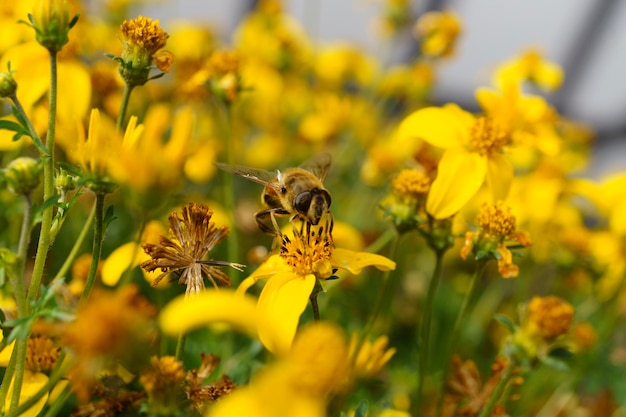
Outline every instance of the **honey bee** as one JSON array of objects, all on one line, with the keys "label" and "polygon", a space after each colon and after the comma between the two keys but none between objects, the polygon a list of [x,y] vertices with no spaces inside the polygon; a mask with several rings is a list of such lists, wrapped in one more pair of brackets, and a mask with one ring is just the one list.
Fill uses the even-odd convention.
[{"label": "honey bee", "polygon": [[217,168],[264,185],[262,200],[267,208],[255,214],[255,219],[260,229],[269,235],[281,236],[280,229],[275,218],[276,215],[291,215],[292,222],[298,218],[309,224],[317,225],[322,217],[330,211],[331,199],[330,193],[325,189],[323,183],[332,160],[328,153],[321,153],[306,161],[297,167],[289,168],[282,172],[278,170],[274,172],[242,166],[216,163]]}]

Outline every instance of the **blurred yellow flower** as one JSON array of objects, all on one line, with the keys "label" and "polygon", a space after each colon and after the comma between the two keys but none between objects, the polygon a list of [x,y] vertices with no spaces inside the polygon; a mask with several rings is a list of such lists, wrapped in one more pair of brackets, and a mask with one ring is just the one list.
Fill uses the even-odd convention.
[{"label": "blurred yellow flower", "polygon": [[541,88],[548,91],[556,90],[563,83],[564,73],[560,66],[552,62],[545,60],[540,50],[536,49],[529,49],[517,57],[501,64],[497,69],[494,75],[494,79],[495,85],[500,86],[511,84],[519,84],[525,81],[531,81]]},{"label": "blurred yellow flower", "polygon": [[277,362],[268,366],[256,374],[249,385],[235,391],[215,404],[206,415],[212,417],[252,415],[262,417],[303,416],[312,417],[326,417],[326,407],[333,395],[343,390],[349,382],[348,347],[345,335],[342,330],[332,323],[318,322],[303,329],[286,355]]},{"label": "blurred yellow flower", "polygon": [[507,194],[513,178],[513,167],[510,161],[502,155],[503,148],[510,143],[510,134],[498,119],[483,116],[477,117],[455,105],[449,104],[442,107],[428,107],[417,111],[406,117],[399,127],[399,136],[408,140],[419,138],[437,147],[446,149],[439,163],[437,176],[431,187],[426,204],[426,211],[437,219],[450,217],[460,210],[479,190],[484,182],[489,186],[493,200],[503,199]]},{"label": "blurred yellow flower", "polygon": [[442,57],[446,57],[454,54],[457,39],[461,33],[462,29],[461,21],[455,13],[448,11],[435,11],[425,13],[419,18],[414,27],[414,34],[421,42],[421,51],[425,56]]}]

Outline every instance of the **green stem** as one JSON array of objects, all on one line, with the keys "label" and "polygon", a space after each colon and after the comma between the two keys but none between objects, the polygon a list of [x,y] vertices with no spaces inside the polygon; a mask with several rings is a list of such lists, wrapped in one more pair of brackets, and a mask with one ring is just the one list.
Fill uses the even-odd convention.
[{"label": "green stem", "polygon": [[427,367],[429,363],[430,355],[430,336],[432,316],[435,296],[442,276],[442,263],[445,250],[437,250],[435,268],[427,289],[427,293],[424,305],[424,313],[420,330],[419,339],[419,377],[415,400],[413,401],[414,409],[414,415],[419,415],[419,408],[422,401],[424,382],[427,375]]},{"label": "green stem", "polygon": [[5,370],[4,376],[0,385],[0,416],[4,410],[5,405],[9,387],[14,374],[16,365],[17,357],[16,351],[14,350],[11,355],[8,365]]},{"label": "green stem", "polygon": [[[467,290],[452,330],[449,344],[448,345],[448,351],[446,355],[446,363],[448,363],[461,332],[460,331],[461,327],[465,320],[469,310],[469,305],[471,305],[473,300],[477,282],[481,279],[485,270],[487,263],[485,260],[478,260],[475,271],[470,280],[469,288]],[[446,366],[441,382],[440,395],[439,401],[437,407],[437,416],[441,416],[443,409],[443,402],[445,395],[445,388],[450,366]]]},{"label": "green stem", "polygon": [[16,356],[14,377],[13,378],[13,389],[10,404],[9,411],[14,410],[17,406],[18,408],[21,391],[23,387],[23,383],[27,349],[28,337],[19,337],[16,341],[13,354]]},{"label": "green stem", "polygon": [[67,369],[67,365],[62,363],[65,358],[65,354],[63,351],[57,360],[57,366],[50,376],[48,380],[36,393],[14,409],[12,408],[9,413],[6,414],[5,417],[18,417],[27,410],[39,401],[42,396],[50,392],[55,385],[65,374]]},{"label": "green stem", "polygon": [[394,239],[398,237],[398,232],[393,228],[388,228],[388,229],[366,248],[365,248],[364,252],[374,253],[378,253],[381,249]]},{"label": "green stem", "polygon": [[175,355],[176,360],[182,361],[183,359],[184,352],[185,348],[186,336],[185,334],[181,333],[178,337]]},{"label": "green stem", "polygon": [[11,279],[12,285],[14,289],[18,315],[19,318],[25,317],[27,308],[26,301],[26,294],[24,273],[31,231],[32,203],[30,195],[24,195],[24,211],[17,254],[19,265],[15,275]]},{"label": "green stem", "polygon": [[69,398],[71,396],[72,392],[71,388],[67,385],[52,404],[44,416],[45,417],[53,417],[57,415],[65,403]]},{"label": "green stem", "polygon": [[122,100],[120,110],[117,121],[117,127],[118,131],[122,132],[122,129],[128,106],[130,100],[130,96],[134,87],[126,84],[123,91]]},{"label": "green stem", "polygon": [[57,280],[62,278],[66,275],[77,256],[81,246],[84,242],[94,220],[96,208],[95,202],[78,236],[75,241],[73,246],[70,252],[67,256],[63,264],[60,269],[55,276],[53,280]]},{"label": "green stem", "polygon": [[[54,183],[54,148],[56,121],[57,93],[57,53],[50,50],[50,76],[51,80],[50,84],[49,101],[48,128],[46,140],[47,155],[43,157],[43,173],[44,177],[43,194],[43,201],[45,202],[52,198],[55,194]],[[38,296],[47,256],[51,243],[51,232],[53,216],[53,205],[48,205],[43,211],[40,235],[33,270],[31,282],[28,293],[28,300],[35,300]]]},{"label": "green stem", "polygon": [[81,300],[88,298],[95,281],[101,254],[103,235],[104,202],[106,194],[102,193],[96,193],[95,212],[94,237],[91,263],[90,268],[82,295]]},{"label": "green stem", "polygon": [[[353,359],[357,355],[366,336],[369,335],[378,317],[379,313],[383,310],[383,306],[387,307],[395,292],[394,289],[398,281],[391,278],[391,271],[384,271],[383,278],[382,288],[378,291],[378,295],[373,309],[368,321],[360,335],[355,349]],[[383,238],[383,236],[389,236],[391,241],[391,244],[388,255],[390,259],[395,260],[396,256],[399,239],[400,237],[394,229],[389,229],[386,233],[382,235],[369,247],[364,251],[370,252],[369,248],[376,245],[379,241],[383,240],[387,241],[387,237]]]},{"label": "green stem", "polygon": [[481,411],[478,417],[489,417],[495,407],[500,401],[511,378],[515,367],[514,359],[510,357],[509,363],[504,370],[498,381],[496,386],[490,396],[488,401]]},{"label": "green stem", "polygon": [[41,158],[49,155],[47,147],[42,142],[30,120],[26,114],[24,109],[16,94],[9,97],[13,103],[15,108],[22,117],[26,123],[30,135],[33,141],[40,153]]},{"label": "green stem", "polygon": [[316,282],[315,286],[309,298],[311,303],[313,313],[314,321],[319,321],[320,319],[320,315],[317,297],[320,291],[319,284],[316,280]]}]

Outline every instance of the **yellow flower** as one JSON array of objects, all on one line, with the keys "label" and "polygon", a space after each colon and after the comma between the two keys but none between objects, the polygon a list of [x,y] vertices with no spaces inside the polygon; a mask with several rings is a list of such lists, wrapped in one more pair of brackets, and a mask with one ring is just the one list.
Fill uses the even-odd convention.
[{"label": "yellow flower", "polygon": [[548,341],[554,340],[557,337],[568,333],[574,316],[574,310],[573,306],[564,300],[555,296],[550,295],[545,297],[533,297],[528,304],[528,315],[525,323],[525,327],[530,334],[535,334]]},{"label": "yellow flower", "polygon": [[[394,270],[396,263],[380,255],[354,251],[334,247],[328,222],[317,227],[313,226],[302,235],[295,226],[293,240],[284,234],[280,253],[272,255],[251,275],[240,284],[238,292],[243,293],[260,279],[268,279],[259,297],[257,308],[259,320],[259,338],[270,351],[279,353],[288,351],[296,331],[300,316],[303,312],[317,282],[323,285],[323,281],[330,278],[336,269],[344,269],[353,274],[359,274],[364,267],[374,266],[381,270]],[[276,330],[273,323],[278,323],[278,338],[274,337]],[[266,320],[272,327],[263,325]]]},{"label": "yellow flower", "polygon": [[[48,376],[40,372],[34,372],[27,370],[24,373],[24,377],[20,394],[19,403],[20,405],[36,394],[49,380]],[[37,417],[45,405],[48,398],[48,392],[40,397],[36,403],[24,412],[20,414],[20,417]],[[7,395],[5,405],[5,410],[11,410],[9,408],[13,391],[14,379],[12,379]]]},{"label": "yellow flower", "polygon": [[[156,56],[158,69],[168,70],[174,55],[170,53],[163,55],[156,54],[166,45],[168,35],[159,26],[160,21],[139,15],[136,19],[126,20],[122,23],[120,30],[120,37],[123,47],[121,57],[113,57],[120,64],[119,68],[120,74],[127,84],[132,87],[144,85],[149,79],[148,77]],[[164,68],[158,65],[165,65]]]},{"label": "yellow flower", "polygon": [[437,176],[431,187],[426,204],[426,211],[437,219],[447,218],[453,215],[466,205],[469,200],[476,194],[485,182],[490,189],[494,200],[503,199],[506,195],[513,177],[513,166],[502,154],[503,148],[511,142],[509,132],[496,119],[483,116],[477,117],[453,104],[449,104],[442,107],[428,107],[417,111],[405,118],[399,127],[399,136],[406,139],[420,138],[434,146],[446,149],[439,163]]},{"label": "yellow flower", "polygon": [[353,332],[350,342],[350,357],[354,358],[353,369],[352,371],[356,377],[365,379],[375,377],[396,352],[396,348],[386,348],[389,341],[388,336],[381,336],[373,342],[367,340],[363,341],[357,352],[358,335]]},{"label": "yellow flower", "polygon": [[516,231],[516,220],[511,211],[510,207],[506,206],[501,200],[494,205],[484,204],[477,217],[478,231],[470,231],[465,234],[464,246],[461,251],[461,258],[466,259],[472,252],[477,260],[484,259],[497,259],[499,273],[505,278],[512,278],[518,276],[519,268],[513,264],[512,254],[507,245],[518,244],[526,247],[531,245],[530,238],[526,233]]},{"label": "yellow flower", "polygon": [[330,323],[318,322],[303,329],[286,355],[277,362],[265,368],[256,375],[250,384],[235,391],[215,404],[206,415],[210,417],[235,416],[245,416],[272,417],[293,416],[326,417],[326,407],[333,395],[343,390],[349,381],[348,347],[345,335],[341,329]]},{"label": "yellow flower", "polygon": [[447,11],[443,12],[435,11],[423,14],[416,23],[414,29],[414,33],[417,38],[421,40],[421,50],[424,55],[438,57],[446,57],[453,54],[456,46],[456,41],[462,30],[460,19],[454,13]]},{"label": "yellow flower", "polygon": [[494,76],[495,84],[501,86],[511,83],[518,84],[528,80],[534,83],[541,88],[548,91],[552,91],[558,88],[562,83],[564,76],[562,68],[558,65],[544,59],[541,51],[534,49],[529,49],[519,56],[500,65],[497,69]]}]

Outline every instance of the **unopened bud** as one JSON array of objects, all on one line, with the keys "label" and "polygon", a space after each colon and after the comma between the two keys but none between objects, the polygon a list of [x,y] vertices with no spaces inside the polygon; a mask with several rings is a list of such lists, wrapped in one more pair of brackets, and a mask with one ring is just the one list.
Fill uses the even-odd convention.
[{"label": "unopened bud", "polygon": [[19,157],[10,163],[5,170],[5,178],[11,191],[17,194],[27,195],[39,185],[40,164],[34,159],[29,157]]},{"label": "unopened bud", "polygon": [[33,9],[33,13],[29,16],[36,33],[36,41],[50,51],[60,51],[64,45],[68,43],[69,39],[68,35],[70,30],[76,22],[77,15],[70,21],[69,8],[66,0],[36,0]]},{"label": "unopened bud", "polygon": [[17,84],[12,75],[12,72],[0,72],[0,97],[5,98],[14,96],[16,92],[17,88]]}]

